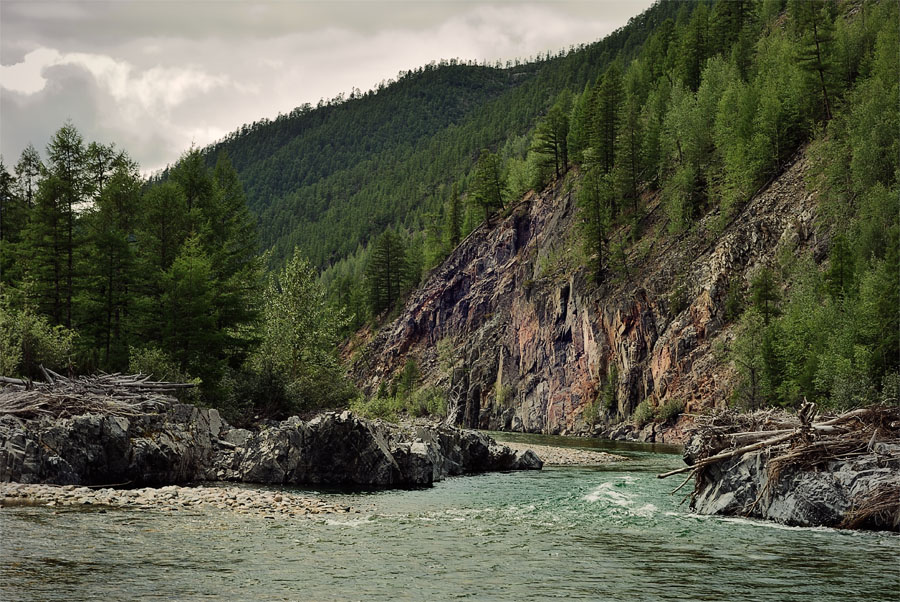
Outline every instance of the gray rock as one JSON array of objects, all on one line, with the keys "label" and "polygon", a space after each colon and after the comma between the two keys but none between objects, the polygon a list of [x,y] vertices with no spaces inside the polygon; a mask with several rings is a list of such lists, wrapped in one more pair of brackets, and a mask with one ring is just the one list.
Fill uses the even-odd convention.
[{"label": "gray rock", "polygon": [[[850,459],[832,460],[818,467],[787,467],[772,481],[768,468],[768,452],[763,450],[746,454],[740,458],[720,462],[706,468],[692,503],[692,509],[702,514],[736,515],[773,520],[784,524],[800,526],[840,526],[855,508],[862,506],[869,497],[884,488],[900,491],[900,456],[879,456],[874,454]],[[873,518],[860,525],[865,528],[900,530],[900,515]]]},{"label": "gray rock", "polygon": [[409,431],[396,426],[360,419],[349,412],[323,414],[307,422],[294,417],[253,431],[228,428],[217,412],[179,403],[163,414],[138,415],[130,419],[109,416],[87,415],[67,419],[22,421],[10,416],[0,417],[0,481],[86,485],[132,484],[153,486],[213,479],[270,484],[320,484],[376,487],[425,486],[448,476],[493,470],[539,469],[542,463],[533,453],[517,454],[483,433],[444,426],[421,426]]}]

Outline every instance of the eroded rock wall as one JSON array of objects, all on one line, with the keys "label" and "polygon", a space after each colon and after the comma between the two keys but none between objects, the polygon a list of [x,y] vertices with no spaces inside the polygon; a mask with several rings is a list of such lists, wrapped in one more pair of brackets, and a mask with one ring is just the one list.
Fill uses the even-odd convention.
[{"label": "eroded rock wall", "polygon": [[762,264],[774,265],[777,253],[789,257],[811,247],[822,253],[813,235],[814,202],[804,185],[805,160],[802,156],[753,200],[718,234],[712,234],[717,215],[709,215],[694,232],[678,236],[667,235],[663,209],[651,198],[642,224],[643,238],[626,257],[627,273],[607,271],[607,281],[598,287],[568,255],[579,244],[575,230],[577,212],[571,185],[561,181],[538,196],[532,193],[491,226],[480,225],[411,295],[398,318],[383,328],[355,355],[352,373],[358,384],[371,395],[412,357],[417,361],[427,383],[447,390],[459,423],[469,427],[549,433],[588,433],[594,427],[585,420],[585,411],[616,366],[617,406],[608,411],[608,421],[626,419],[638,403],[648,398],[653,406],[680,399],[690,409],[722,403],[733,387],[734,374],[715,350],[718,341],[726,342],[734,336],[725,319],[725,302],[731,278],[739,278],[744,289]]}]

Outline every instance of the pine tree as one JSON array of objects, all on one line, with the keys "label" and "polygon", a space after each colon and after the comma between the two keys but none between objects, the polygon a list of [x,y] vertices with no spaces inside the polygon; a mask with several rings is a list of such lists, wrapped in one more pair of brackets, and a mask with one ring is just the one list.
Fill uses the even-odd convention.
[{"label": "pine tree", "polygon": [[18,193],[15,178],[10,174],[0,156],[0,283],[6,286],[10,286],[20,281],[22,277],[19,253],[24,234],[29,217],[29,209],[25,202]]},{"label": "pine tree", "polygon": [[707,57],[709,39],[708,26],[708,10],[706,4],[700,3],[695,7],[690,21],[685,28],[680,30],[680,46],[677,64],[678,75],[684,85],[692,91],[696,91],[699,87],[704,63]]},{"label": "pine tree", "polygon": [[43,164],[38,153],[30,143],[22,153],[19,161],[16,165],[15,169],[18,193],[21,198],[29,209],[34,206],[34,198],[37,193],[38,185],[42,176],[44,168]]},{"label": "pine tree", "polygon": [[492,212],[503,207],[503,191],[505,187],[502,177],[500,166],[499,157],[486,149],[483,149],[476,165],[470,192],[473,203],[482,208],[485,214],[485,221],[489,225]]},{"label": "pine tree", "polygon": [[609,173],[615,165],[616,137],[618,131],[623,94],[622,75],[618,64],[614,63],[607,70],[595,90],[592,109],[592,127],[591,144],[594,160],[603,173]]},{"label": "pine tree", "polygon": [[643,135],[639,102],[636,96],[630,94],[624,104],[622,113],[623,117],[616,142],[617,146],[617,164],[615,170],[615,177],[619,194],[625,199],[630,199],[633,213],[637,215],[639,195],[638,191],[642,168],[642,151],[641,147]]},{"label": "pine tree", "polygon": [[589,259],[596,283],[603,283],[605,249],[607,245],[608,233],[612,222],[613,214],[612,210],[614,191],[613,183],[609,174],[605,174],[598,168],[588,170],[583,179],[577,197],[579,222],[586,255]]},{"label": "pine tree", "polygon": [[827,0],[790,0],[789,10],[799,37],[800,46],[797,59],[802,68],[817,82],[817,86],[822,95],[824,119],[828,120],[832,118],[831,104],[828,90],[832,66],[831,49],[834,33],[834,24],[830,11],[833,4]]},{"label": "pine tree", "polygon": [[572,102],[571,93],[565,90],[553,105],[545,118],[539,124],[536,130],[534,150],[549,157],[553,164],[556,178],[560,177],[561,173],[567,169],[568,161],[568,145],[567,140],[569,129],[569,114]]},{"label": "pine tree", "polygon": [[191,236],[185,242],[172,264],[162,277],[162,287],[161,306],[164,310],[161,338],[162,348],[176,362],[182,372],[201,378],[205,391],[212,391],[217,384],[224,368],[220,359],[224,333],[216,327],[217,309],[214,303],[215,295],[212,284],[212,266],[197,236]]},{"label": "pine tree", "polygon": [[372,313],[376,316],[386,310],[391,309],[402,293],[405,281],[408,277],[408,267],[405,247],[402,236],[389,228],[376,240],[372,249],[366,269],[366,279]]},{"label": "pine tree", "polygon": [[76,250],[80,243],[76,239],[77,208],[87,199],[90,186],[86,176],[85,153],[83,138],[71,123],[66,123],[54,136],[47,148],[48,158],[48,172],[52,185],[46,188],[45,193],[55,196],[47,202],[53,204],[62,223],[63,235],[59,249],[64,254],[64,261],[60,263],[61,272],[56,279],[55,285],[59,292],[59,301],[62,305],[55,314],[54,319],[68,328],[72,328],[73,299],[76,292]]},{"label": "pine tree", "polygon": [[449,203],[448,218],[448,233],[450,245],[453,249],[460,243],[463,223],[463,208],[457,182],[453,182]]},{"label": "pine tree", "polygon": [[779,302],[780,297],[773,273],[769,268],[763,268],[751,282],[750,292],[753,305],[759,311],[763,318],[764,325],[768,326],[772,318],[778,315],[777,303]]},{"label": "pine tree", "polygon": [[106,370],[123,370],[127,368],[129,346],[132,342],[130,335],[132,325],[130,321],[137,281],[135,232],[141,196],[141,181],[136,165],[124,160],[103,185],[103,193],[98,196],[91,210],[85,217],[89,234],[87,245],[87,286],[81,301],[81,334],[90,340],[92,347],[99,350],[100,365]]}]

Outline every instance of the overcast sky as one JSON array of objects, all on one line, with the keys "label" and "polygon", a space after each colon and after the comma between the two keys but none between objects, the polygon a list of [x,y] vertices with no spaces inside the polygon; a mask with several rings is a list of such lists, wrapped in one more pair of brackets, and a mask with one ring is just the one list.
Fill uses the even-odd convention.
[{"label": "overcast sky", "polygon": [[62,2],[1,0],[0,11],[0,153],[10,167],[30,141],[44,157],[47,141],[68,118],[88,140],[116,143],[140,163],[145,173],[175,161],[192,143],[203,147],[245,123],[287,112],[306,102],[313,104],[356,87],[366,90],[402,71],[444,58],[504,61],[598,40],[650,6],[651,0],[594,0],[545,2],[399,1],[288,1],[270,2],[161,0]]}]

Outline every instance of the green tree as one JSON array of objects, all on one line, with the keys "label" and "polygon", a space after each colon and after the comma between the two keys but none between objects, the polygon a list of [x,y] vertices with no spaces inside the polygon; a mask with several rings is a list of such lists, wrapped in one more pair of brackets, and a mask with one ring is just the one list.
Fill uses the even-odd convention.
[{"label": "green tree", "polygon": [[750,290],[751,298],[753,305],[762,316],[764,325],[768,326],[772,318],[778,314],[778,309],[777,305],[780,300],[780,296],[773,272],[768,267],[764,267],[751,281]]},{"label": "green tree", "polygon": [[499,157],[486,149],[483,149],[476,165],[473,179],[470,190],[472,202],[484,210],[485,220],[489,225],[492,212],[503,207],[503,191],[505,187],[500,167]]},{"label": "green tree", "polygon": [[584,246],[595,281],[599,283],[603,282],[605,250],[607,246],[608,233],[612,222],[612,211],[614,191],[614,186],[610,176],[601,172],[599,168],[588,170],[583,179],[577,197],[579,221],[582,239]]},{"label": "green tree", "polygon": [[161,336],[161,348],[177,362],[179,369],[183,372],[200,378],[207,393],[214,391],[225,369],[220,360],[224,333],[216,327],[217,319],[217,308],[214,303],[215,293],[212,282],[212,265],[203,250],[198,236],[193,235],[186,240],[172,264],[162,277],[162,295],[160,305],[163,310],[163,326]]},{"label": "green tree", "polygon": [[47,197],[44,202],[45,211],[36,214],[47,219],[46,227],[61,230],[54,235],[54,251],[63,257],[59,260],[54,259],[54,272],[52,285],[57,299],[52,315],[55,323],[60,323],[68,328],[72,328],[73,300],[76,293],[76,255],[80,242],[76,238],[77,208],[86,201],[90,186],[86,174],[85,150],[82,136],[71,123],[67,123],[54,135],[47,148],[48,162],[47,166],[48,176],[44,182],[50,181],[41,191]]},{"label": "green tree", "polygon": [[30,143],[22,153],[19,161],[16,165],[15,169],[18,191],[18,193],[29,209],[34,206],[34,199],[38,189],[38,185],[43,175],[44,166],[38,153]]},{"label": "green tree", "polygon": [[595,90],[592,106],[591,131],[591,145],[594,160],[604,173],[609,173],[615,165],[616,137],[619,126],[621,105],[624,95],[621,70],[617,63],[613,63],[606,71]]},{"label": "green tree", "polygon": [[463,214],[462,201],[460,196],[457,182],[454,181],[452,186],[447,215],[448,226],[447,228],[449,241],[451,248],[455,248],[460,242],[463,222]]},{"label": "green tree", "polygon": [[81,332],[87,345],[99,351],[99,364],[106,370],[125,370],[128,365],[129,346],[133,343],[131,339],[131,314],[137,287],[136,242],[135,234],[141,197],[141,181],[136,165],[123,160],[104,184],[103,189],[84,219],[87,223],[88,238],[86,242],[86,286],[80,298]]},{"label": "green tree", "polygon": [[569,131],[569,113],[571,109],[572,100],[571,93],[565,90],[550,109],[546,117],[538,124],[535,134],[534,150],[548,157],[554,167],[555,178],[559,178],[567,168],[569,159],[567,138]]},{"label": "green tree", "polygon": [[325,293],[319,284],[316,273],[307,260],[296,252],[282,271],[271,277],[264,295],[262,342],[250,361],[259,374],[276,374],[285,379],[290,407],[280,409],[293,412],[345,403],[352,389],[347,383],[337,355],[337,345],[340,332],[348,321],[343,313],[335,310],[327,301]]},{"label": "green tree", "polygon": [[391,309],[402,294],[407,277],[408,267],[405,244],[401,235],[388,228],[376,241],[372,249],[366,269],[366,279],[372,313],[378,315],[386,310]]},{"label": "green tree", "polygon": [[831,14],[833,3],[828,0],[790,0],[789,5],[789,12],[799,37],[800,46],[796,57],[801,67],[815,79],[817,87],[822,96],[823,116],[827,120],[832,118],[832,112],[828,89],[830,84],[832,65],[832,46],[834,30],[833,18]]}]

